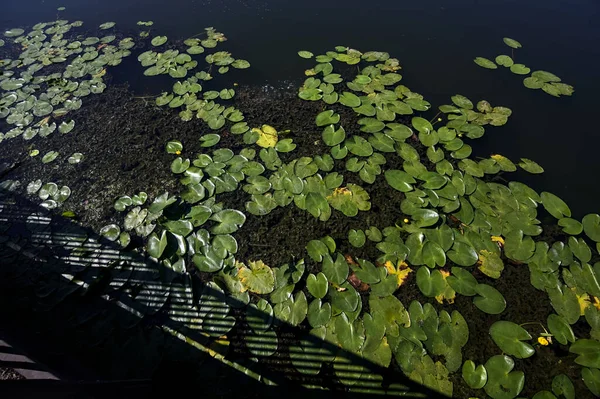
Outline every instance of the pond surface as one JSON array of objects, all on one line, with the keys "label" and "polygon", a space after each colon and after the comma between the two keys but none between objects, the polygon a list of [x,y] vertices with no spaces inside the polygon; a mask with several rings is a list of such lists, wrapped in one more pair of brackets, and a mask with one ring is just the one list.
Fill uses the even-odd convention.
[{"label": "pond surface", "polygon": [[[194,310],[184,326],[210,332],[212,344],[227,336],[228,359],[275,356],[263,368],[278,372],[303,359],[293,347],[305,345],[306,327],[336,336],[334,349],[372,355],[387,367],[395,356],[400,368],[434,367],[417,358],[416,341],[437,357],[444,356],[448,371],[431,388],[461,397],[472,396],[458,368],[466,358],[481,364],[503,353],[517,357],[516,368],[528,377],[523,397],[550,387],[556,374],[565,374],[584,392],[580,368],[572,367],[578,349],[595,339],[592,350],[600,350],[600,283],[600,230],[600,215],[590,215],[582,228],[577,220],[597,210],[598,139],[593,127],[600,85],[599,4],[593,1],[442,1],[325,2],[129,0],[39,2],[4,0],[0,31],[56,19],[85,22],[76,34],[101,36],[96,27],[109,20],[117,23],[115,34],[133,37],[139,45],[119,66],[90,73],[94,78],[106,75],[109,88],[103,95],[87,97],[68,117],[77,121],[76,134],[58,134],[29,142],[18,139],[0,144],[0,160],[15,161],[13,175],[39,195],[64,197],[76,222],[55,215],[39,228],[52,233],[51,246],[42,235],[39,246],[57,258],[54,279],[23,277],[24,286],[42,281],[32,297],[50,308],[66,299],[79,315],[79,288],[69,284],[83,276],[107,289],[125,274],[114,294],[149,305],[125,329],[143,321],[161,326],[163,314],[177,315],[179,301]],[[400,61],[402,81],[432,104],[431,110],[411,116],[379,113],[371,129],[360,118],[361,131],[374,134],[363,147],[358,140],[359,106],[309,101],[297,94],[313,62],[298,58],[299,49],[320,54],[339,46],[386,52]],[[234,105],[244,114],[234,121],[232,108],[217,112],[224,123],[216,125],[203,116],[220,107],[206,102],[186,119],[178,106],[157,107],[154,100],[164,91],[177,91],[170,76],[146,77],[137,57],[144,50],[164,51],[140,39],[138,21],[154,21],[149,37],[167,35],[168,46],[201,33],[210,25],[228,37],[222,49],[251,64],[251,68],[222,77],[211,67],[216,79],[201,90],[235,86]],[[545,174],[472,172],[449,145],[452,139],[430,134],[438,107],[457,94],[513,110],[507,125],[487,129],[484,137],[470,143],[475,161],[499,153],[516,162],[526,157],[544,166]],[[494,71],[476,66],[474,57],[492,58],[505,53],[532,69],[551,71],[576,88],[574,95],[557,98],[523,86],[523,78],[501,67]],[[38,271],[34,264],[18,269],[20,226],[36,236],[31,210],[0,196],[0,213],[15,208],[15,221],[0,219],[0,244],[6,242],[0,261],[8,258],[18,277]],[[254,161],[252,134],[237,135],[267,123],[292,136],[295,148],[259,148],[261,163]],[[439,140],[465,174],[424,176],[416,166],[438,170],[429,152]],[[358,173],[333,142],[340,116],[349,134],[345,144],[353,155],[367,157],[372,172]],[[154,265],[132,271],[137,257],[115,264],[107,251],[86,248],[96,245],[98,231],[126,256],[137,254]],[[256,302],[299,330],[277,325],[256,328],[247,320]],[[555,222],[570,212],[549,194],[538,200],[522,186],[498,187],[507,180],[522,181],[536,190],[554,193],[569,203],[573,218],[561,232]],[[551,314],[574,336],[547,347],[539,341]],[[505,328],[509,336],[530,325],[531,343],[529,356],[501,344]],[[327,361],[320,378],[342,384],[343,355]],[[253,352],[246,333],[268,331],[275,344],[267,356],[262,347]],[[85,153],[85,161],[45,165],[49,149],[63,155]],[[75,269],[76,277],[64,283],[63,250],[83,259]],[[397,121],[416,128],[418,135],[405,126],[383,141],[383,122]],[[336,83],[360,71],[346,61]],[[96,341],[100,344],[111,333],[113,320],[108,318]],[[172,352],[174,363],[149,363],[147,373],[155,364],[177,371],[178,353]],[[501,38],[510,36],[524,45],[513,52]],[[453,100],[461,109],[472,107],[469,101],[457,95]],[[593,368],[600,387],[600,361],[581,365]],[[362,338],[376,337],[377,346],[362,347]],[[436,212],[417,208],[425,196]],[[150,201],[125,197],[146,190]],[[500,374],[496,373],[488,387],[500,390]],[[248,124],[241,133],[224,120]],[[4,296],[21,296],[21,288],[17,284]],[[321,313],[321,300],[327,296],[333,305]],[[200,143],[211,136],[219,150]],[[26,156],[39,143],[40,158]],[[100,262],[101,278],[88,265]],[[158,277],[156,264],[170,271]],[[121,353],[121,342],[114,342],[113,353]],[[115,363],[109,354],[98,365]],[[182,204],[167,195],[180,192]],[[192,165],[182,158],[198,154]],[[211,306],[213,294],[223,307]],[[445,373],[428,369],[426,377]],[[381,95],[360,97],[366,103]],[[94,234],[73,225],[79,221]],[[71,240],[84,243],[70,249]],[[502,368],[492,361],[489,370]],[[402,86],[393,96],[403,97]],[[122,374],[138,378],[149,374]]]},{"label": "pond surface", "polygon": [[[449,103],[449,97],[457,93],[509,107],[514,111],[509,123],[488,133],[485,138],[474,143],[475,154],[484,157],[499,153],[516,160],[522,157],[533,159],[543,166],[546,173],[534,176],[514,176],[540,191],[545,190],[557,194],[569,204],[575,218],[597,211],[600,188],[593,177],[600,173],[600,164],[597,157],[600,141],[594,127],[600,78],[597,72],[600,64],[600,4],[595,0],[493,1],[459,0],[450,2],[429,0],[414,2],[387,0],[371,3],[353,0],[341,2],[314,0],[295,2],[250,0],[246,1],[150,0],[36,1],[4,0],[0,26],[8,28],[50,20],[59,5],[67,7],[61,16],[69,20],[82,19],[88,28],[107,21],[115,21],[122,30],[135,30],[137,20],[153,20],[155,29],[168,37],[185,38],[201,32],[205,26],[213,26],[229,37],[228,51],[253,63],[240,83],[281,85],[286,81],[300,82],[305,65],[298,58],[296,51],[307,48],[317,54],[338,45],[386,51],[401,61],[405,84],[420,92],[435,106]],[[573,97],[555,98],[524,87],[521,79],[505,70],[492,71],[477,67],[471,60],[477,56],[492,58],[509,50],[501,41],[504,36],[515,37],[524,47],[516,52],[516,60],[536,69],[549,70],[576,88]],[[133,58],[124,63],[133,68],[114,68],[119,80],[128,81],[134,89],[146,93],[161,92],[154,79],[141,76],[139,67]]]}]

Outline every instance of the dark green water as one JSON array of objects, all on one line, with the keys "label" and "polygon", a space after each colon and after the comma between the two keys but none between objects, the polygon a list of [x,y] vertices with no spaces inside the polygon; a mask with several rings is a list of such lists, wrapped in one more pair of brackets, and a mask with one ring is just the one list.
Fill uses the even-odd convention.
[{"label": "dark green water", "polygon": [[[486,99],[493,104],[510,107],[515,112],[506,126],[488,130],[484,138],[474,143],[475,155],[486,157],[496,152],[515,160],[523,156],[535,160],[545,168],[546,174],[533,176],[515,175],[539,191],[550,191],[562,197],[570,206],[576,218],[598,210],[597,198],[600,193],[595,177],[600,171],[595,120],[600,78],[597,72],[600,61],[600,23],[600,3],[594,0],[492,1],[459,0],[451,2],[437,0],[413,1],[387,0],[372,2],[350,0],[342,2],[315,0],[296,2],[254,0],[242,1],[147,0],[41,1],[3,0],[0,28],[30,26],[38,22],[52,20],[59,5],[67,8],[61,16],[70,20],[81,19],[89,29],[107,21],[116,21],[120,29],[135,30],[137,20],[154,20],[154,32],[174,38],[185,38],[202,31],[205,26],[214,26],[228,36],[227,50],[253,64],[240,83],[281,86],[301,80],[308,65],[295,54],[303,48],[317,54],[336,45],[344,45],[363,50],[387,51],[401,61],[405,85],[422,94],[435,106],[449,103],[449,96],[460,93],[474,100]],[[524,45],[515,55],[516,60],[536,69],[550,70],[577,89],[573,97],[554,98],[540,91],[527,90],[522,84],[522,79],[505,70],[492,71],[480,68],[471,61],[476,56],[491,58],[511,50],[502,43],[503,36],[511,36]],[[139,66],[133,57],[125,63],[128,67],[113,69],[120,81],[128,80],[140,92],[157,93],[156,80],[143,77]]]}]

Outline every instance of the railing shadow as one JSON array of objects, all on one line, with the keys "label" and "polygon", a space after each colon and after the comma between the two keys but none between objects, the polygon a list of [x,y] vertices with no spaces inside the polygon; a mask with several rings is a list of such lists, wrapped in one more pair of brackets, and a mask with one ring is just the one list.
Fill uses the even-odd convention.
[{"label": "railing shadow", "polygon": [[[0,192],[0,317],[10,334],[5,340],[16,339],[63,379],[58,382],[37,382],[34,388],[89,395],[80,397],[106,397],[109,391],[118,397],[119,387],[127,391],[127,397],[140,395],[129,390],[188,385],[199,387],[209,396],[239,397],[274,396],[294,392],[315,396],[330,396],[332,392],[345,392],[345,396],[398,395],[409,397],[444,397],[438,393],[414,382],[402,374],[380,366],[325,340],[307,333],[305,328],[282,324],[276,337],[254,333],[244,321],[245,304],[195,277],[177,273],[134,251],[128,251],[68,219],[51,214],[27,199],[12,193]],[[15,381],[0,385],[0,391],[10,389],[23,393],[28,382]],[[233,323],[236,340],[230,342],[221,336]],[[331,361],[336,358],[335,374],[344,384],[333,383]],[[279,345],[282,355],[271,357],[274,345]]]}]

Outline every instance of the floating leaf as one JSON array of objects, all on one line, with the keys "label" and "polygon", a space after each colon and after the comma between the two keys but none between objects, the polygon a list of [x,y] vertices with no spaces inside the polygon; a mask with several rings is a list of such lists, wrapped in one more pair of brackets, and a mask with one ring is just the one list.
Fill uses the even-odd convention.
[{"label": "floating leaf", "polygon": [[491,286],[484,284],[479,284],[474,288],[478,295],[473,299],[473,303],[481,310],[486,313],[491,314],[499,314],[503,312],[506,307],[506,302],[504,298],[500,292]]},{"label": "floating leaf", "polygon": [[162,45],[167,42],[167,37],[165,36],[156,36],[151,40],[151,44],[154,46],[158,46]]},{"label": "floating leaf", "polygon": [[340,120],[340,115],[336,113],[332,110],[327,110],[318,114],[316,118],[316,125],[319,126],[324,126],[338,123]]},{"label": "floating leaf", "polygon": [[567,399],[575,399],[575,388],[572,382],[569,377],[564,374],[559,374],[554,377],[552,381],[552,390],[554,394],[558,396],[563,395]]},{"label": "floating leaf", "polygon": [[470,388],[475,389],[480,389],[484,387],[487,382],[487,371],[483,365],[476,366],[472,360],[468,360],[463,364],[462,371],[462,376],[464,380]]},{"label": "floating leaf", "polygon": [[348,235],[348,239],[351,245],[358,248],[362,247],[365,243],[366,242],[366,238],[365,233],[361,230],[357,230],[353,229],[349,231]]},{"label": "floating leaf", "polygon": [[525,75],[529,74],[531,70],[526,66],[523,64],[514,64],[510,67],[510,71],[515,74],[521,75]]},{"label": "floating leaf", "polygon": [[[323,298],[327,294],[328,288],[328,281],[326,276],[321,271],[317,275],[311,274],[308,276],[306,284],[308,290],[314,298]],[[310,308],[309,313],[310,315]]]},{"label": "floating leaf", "polygon": [[315,55],[312,52],[308,51],[307,51],[301,50],[303,51],[298,51],[298,55],[303,58],[308,59],[312,58]]},{"label": "floating leaf", "polygon": [[476,57],[474,60],[475,63],[480,66],[484,68],[491,69],[497,69],[497,65],[492,61],[486,58],[480,57]]},{"label": "floating leaf", "polygon": [[518,164],[521,168],[530,173],[535,174],[539,174],[544,172],[544,169],[539,165],[535,162],[526,158],[521,158],[521,162]]},{"label": "floating leaf", "polygon": [[238,277],[245,289],[256,294],[268,294],[272,292],[275,286],[275,277],[272,269],[261,261],[260,260],[255,262],[249,261],[247,267],[245,264],[237,263],[238,271]]},{"label": "floating leaf", "polygon": [[[547,192],[541,192],[541,199],[545,209],[553,216],[558,219],[571,216],[571,212],[569,208],[565,202],[554,194]],[[585,220],[584,222],[584,229],[585,227]]]},{"label": "floating leaf", "polygon": [[495,62],[499,65],[506,67],[510,67],[514,64],[513,60],[510,56],[504,55],[500,55],[495,58]]},{"label": "floating leaf", "polygon": [[216,234],[230,234],[238,230],[239,227],[245,223],[246,217],[243,213],[237,210],[231,209],[225,209],[214,214],[209,219],[219,223],[211,228],[211,233]]},{"label": "floating leaf", "polygon": [[513,359],[505,355],[496,355],[487,360],[484,366],[487,371],[488,377],[488,382],[484,387],[486,393],[494,399],[505,399],[517,397],[524,387],[525,376],[522,371],[512,371],[514,367],[514,363]]},{"label": "floating leaf", "polygon": [[562,317],[558,315],[554,314],[550,314],[547,319],[547,323],[549,331],[558,342],[566,346],[569,342],[575,342],[575,337],[572,329],[568,322]]},{"label": "floating leaf", "polygon": [[46,164],[51,162],[55,160],[58,157],[59,153],[55,151],[49,151],[44,155],[42,159],[42,163]]},{"label": "floating leaf", "polygon": [[490,328],[490,335],[499,348],[505,353],[520,359],[531,357],[535,352],[532,346],[522,341],[530,340],[532,339],[531,335],[523,328],[517,324],[509,321],[496,321]]},{"label": "floating leaf", "polygon": [[514,49],[521,48],[522,46],[519,42],[513,39],[506,37],[504,37],[503,40],[506,45]]},{"label": "floating leaf", "polygon": [[600,215],[596,214],[587,214],[582,220],[583,229],[586,235],[591,239],[596,242],[600,242]]}]

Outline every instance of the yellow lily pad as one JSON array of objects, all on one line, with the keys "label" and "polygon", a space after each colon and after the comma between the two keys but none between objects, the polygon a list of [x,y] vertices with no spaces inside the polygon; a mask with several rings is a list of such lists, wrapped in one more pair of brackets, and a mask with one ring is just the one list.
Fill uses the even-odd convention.
[{"label": "yellow lily pad", "polygon": [[260,128],[253,128],[252,131],[258,134],[259,138],[256,143],[257,144],[262,147],[265,148],[275,147],[278,141],[278,134],[276,129],[271,126],[265,124]]}]

